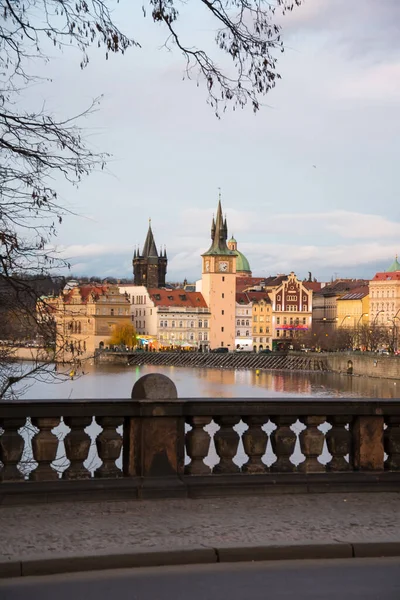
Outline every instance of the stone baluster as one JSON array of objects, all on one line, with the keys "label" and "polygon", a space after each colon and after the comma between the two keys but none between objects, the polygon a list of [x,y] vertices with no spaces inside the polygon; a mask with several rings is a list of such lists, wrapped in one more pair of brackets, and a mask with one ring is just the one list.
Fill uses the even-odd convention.
[{"label": "stone baluster", "polygon": [[299,437],[302,451],[306,458],[304,462],[299,465],[298,470],[306,473],[317,472],[324,472],[327,468],[318,461],[318,457],[322,454],[324,441],[324,433],[318,429],[318,426],[326,421],[326,417],[322,416],[310,416],[303,419],[303,423],[308,427],[300,433]]},{"label": "stone baluster", "polygon": [[116,465],[116,461],[120,455],[123,442],[123,439],[116,429],[123,423],[123,417],[99,417],[96,422],[104,429],[96,438],[96,445],[99,457],[103,463],[95,472],[95,477],[104,478],[111,478],[122,477],[122,471]]},{"label": "stone baluster", "polygon": [[211,468],[204,463],[204,458],[206,458],[209,452],[211,439],[209,434],[204,430],[204,426],[208,425],[212,421],[211,417],[190,417],[187,421],[193,428],[186,434],[185,439],[186,451],[191,460],[190,464],[185,466],[185,474],[192,475],[205,475],[211,473]]},{"label": "stone baluster", "polygon": [[[326,434],[327,447],[332,457],[331,461],[326,466],[327,471],[345,471],[352,470],[351,462],[351,434],[350,430],[345,428],[346,424],[351,422],[352,418],[349,416],[338,415],[330,418],[329,420],[332,424],[332,428]],[[344,458],[348,454],[349,456],[349,462]]]},{"label": "stone baluster", "polygon": [[268,435],[262,428],[262,427],[268,419],[268,417],[256,416],[251,416],[249,417],[244,417],[243,421],[248,425],[248,429],[244,433],[242,437],[244,449],[249,458],[249,460],[242,467],[242,471],[251,474],[265,473],[269,468],[262,462],[262,458],[265,454],[268,440]]},{"label": "stone baluster", "polygon": [[232,428],[239,423],[240,417],[226,416],[215,418],[215,422],[221,427],[214,436],[215,447],[217,453],[220,458],[220,462],[213,467],[213,473],[223,474],[240,472],[239,467],[233,462],[233,458],[236,456],[240,438],[238,433]]},{"label": "stone baluster", "polygon": [[384,433],[384,450],[389,455],[384,465],[386,470],[396,471],[400,469],[400,416],[390,416],[385,419],[387,427]]},{"label": "stone baluster", "polygon": [[288,416],[278,416],[273,418],[277,428],[270,435],[272,449],[277,458],[276,462],[271,465],[270,470],[274,472],[291,472],[295,471],[297,467],[290,461],[290,458],[293,454],[295,447],[297,437],[290,427],[297,419],[296,417]]},{"label": "stone baluster", "polygon": [[0,472],[0,481],[14,481],[23,480],[24,476],[18,468],[18,464],[22,457],[25,443],[18,430],[26,424],[26,417],[22,418],[4,418],[0,420],[0,426],[4,431],[0,438],[0,461],[4,464]]},{"label": "stone baluster", "polygon": [[55,480],[59,479],[57,471],[51,467],[51,463],[55,460],[59,443],[57,436],[53,434],[51,430],[59,424],[61,418],[32,418],[32,424],[39,430],[32,439],[32,445],[33,457],[38,463],[37,467],[30,475],[30,479],[36,481],[42,481]]},{"label": "stone baluster", "polygon": [[91,477],[90,473],[86,468],[83,463],[87,459],[91,442],[91,437],[83,430],[92,423],[92,417],[65,417],[64,423],[72,429],[66,436],[64,440],[66,455],[70,462],[70,466],[64,471],[62,477],[66,479],[83,479]]}]

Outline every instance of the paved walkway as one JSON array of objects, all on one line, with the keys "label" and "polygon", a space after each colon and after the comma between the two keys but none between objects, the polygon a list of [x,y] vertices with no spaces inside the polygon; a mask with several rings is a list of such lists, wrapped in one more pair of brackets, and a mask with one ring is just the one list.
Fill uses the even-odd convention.
[{"label": "paved walkway", "polygon": [[320,494],[208,499],[202,500],[183,499],[86,503],[80,502],[24,506],[0,506],[1,558],[14,559],[30,555],[75,553],[84,554],[99,550],[118,551],[158,547],[215,546],[222,543],[245,544],[261,544],[278,542],[323,541],[375,541],[400,540],[400,493],[365,493],[361,494]]}]

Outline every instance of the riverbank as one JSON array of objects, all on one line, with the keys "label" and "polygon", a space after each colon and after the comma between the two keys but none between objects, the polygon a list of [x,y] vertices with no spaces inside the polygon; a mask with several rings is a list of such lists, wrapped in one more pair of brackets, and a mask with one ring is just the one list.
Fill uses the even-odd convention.
[{"label": "riverbank", "polygon": [[228,353],[224,354],[188,352],[146,352],[140,353],[130,352],[103,352],[97,353],[96,364],[121,364],[133,366],[149,365],[156,366],[187,367],[211,369],[248,370],[311,371],[328,372],[358,376],[365,376],[384,379],[400,380],[400,357],[369,354],[362,354],[342,352],[334,353],[300,353],[300,352],[260,354],[248,353]]}]

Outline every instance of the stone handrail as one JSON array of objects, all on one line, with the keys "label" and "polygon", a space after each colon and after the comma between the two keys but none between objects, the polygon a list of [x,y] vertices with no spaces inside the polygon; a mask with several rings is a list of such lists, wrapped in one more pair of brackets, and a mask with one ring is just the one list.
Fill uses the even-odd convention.
[{"label": "stone handrail", "polygon": [[94,492],[110,497],[149,497],[185,495],[194,496],[234,493],[265,493],[269,491],[299,491],[357,489],[400,490],[400,400],[311,398],[225,399],[179,399],[173,382],[164,376],[154,374],[142,377],[134,386],[132,399],[110,400],[13,401],[0,403],[0,501],[27,501],[32,497],[48,499],[68,494],[92,497]]}]

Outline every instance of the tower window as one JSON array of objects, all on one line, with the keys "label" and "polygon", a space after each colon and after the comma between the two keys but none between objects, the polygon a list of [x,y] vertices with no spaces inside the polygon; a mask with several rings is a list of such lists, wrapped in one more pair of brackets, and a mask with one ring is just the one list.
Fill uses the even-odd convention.
[{"label": "tower window", "polygon": [[223,311],[222,309],[221,314],[224,315],[224,310]]},{"label": "tower window", "polygon": [[224,332],[224,327],[221,327],[221,332]]},{"label": "tower window", "polygon": [[222,277],[222,281],[224,282],[225,281],[225,277],[223,275]]},{"label": "tower window", "polygon": [[224,298],[224,293],[222,293],[222,298]]}]

